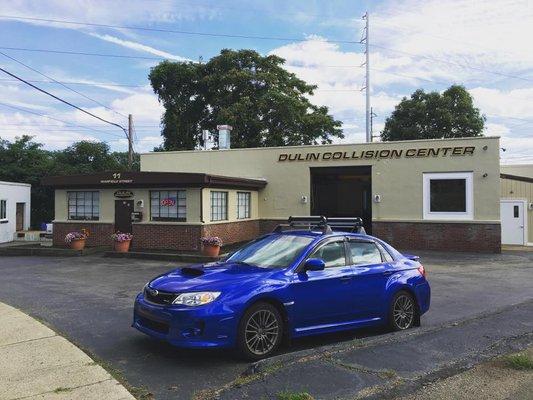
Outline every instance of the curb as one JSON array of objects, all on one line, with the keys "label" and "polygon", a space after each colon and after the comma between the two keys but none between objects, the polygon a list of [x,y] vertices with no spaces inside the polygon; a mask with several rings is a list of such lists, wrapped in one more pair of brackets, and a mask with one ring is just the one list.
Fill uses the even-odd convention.
[{"label": "curb", "polygon": [[108,400],[134,400],[132,394],[103,368],[84,352],[69,341],[33,318],[17,309],[0,302],[0,368],[2,375],[0,382],[0,399],[15,400],[23,398],[43,398],[100,400],[104,398]]}]

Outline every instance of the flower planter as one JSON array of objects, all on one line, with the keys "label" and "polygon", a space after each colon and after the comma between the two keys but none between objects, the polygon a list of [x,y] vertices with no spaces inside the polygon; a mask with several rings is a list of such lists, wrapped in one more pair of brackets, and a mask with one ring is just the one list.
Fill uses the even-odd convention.
[{"label": "flower planter", "polygon": [[114,244],[114,250],[117,252],[121,253],[125,253],[129,251],[131,240],[128,240],[120,242],[115,241]]},{"label": "flower planter", "polygon": [[204,255],[211,257],[217,257],[219,254],[220,250],[220,246],[208,245],[204,244],[203,247],[203,251]]},{"label": "flower planter", "polygon": [[86,241],[86,239],[75,239],[70,242],[70,248],[74,250],[80,251],[84,249]]}]

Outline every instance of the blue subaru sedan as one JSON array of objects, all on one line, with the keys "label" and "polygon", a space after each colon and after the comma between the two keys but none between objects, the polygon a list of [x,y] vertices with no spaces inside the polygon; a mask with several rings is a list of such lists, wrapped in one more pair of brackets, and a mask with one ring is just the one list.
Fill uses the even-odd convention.
[{"label": "blue subaru sedan", "polygon": [[[420,324],[421,315],[430,309],[430,289],[423,267],[415,256],[402,255],[388,244],[364,233],[359,219],[348,223],[343,219],[327,219],[323,217],[291,217],[287,230],[282,227],[245,245],[223,261],[178,268],[155,278],[149,282],[135,300],[133,327],[152,337],[166,341],[176,346],[190,348],[236,348],[248,359],[258,359],[267,357],[276,351],[284,339],[288,339],[331,332],[386,324],[393,330],[404,330]],[[356,229],[345,230],[350,225]]]}]

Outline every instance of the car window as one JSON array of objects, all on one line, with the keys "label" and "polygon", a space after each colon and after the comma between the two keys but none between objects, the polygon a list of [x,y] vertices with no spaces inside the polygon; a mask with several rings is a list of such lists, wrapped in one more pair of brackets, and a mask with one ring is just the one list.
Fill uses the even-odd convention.
[{"label": "car window", "polygon": [[375,243],[367,242],[363,242],[349,241],[348,245],[352,260],[353,265],[362,265],[375,264],[382,263],[381,253]]},{"label": "car window", "polygon": [[288,267],[304,250],[315,238],[310,237],[295,235],[284,234],[282,235],[272,235],[261,238],[246,245],[229,257],[227,261],[247,263],[253,265],[265,268],[279,268]]},{"label": "car window", "polygon": [[382,254],[385,261],[386,262],[394,262],[394,259],[389,252],[384,246],[379,243],[376,243],[376,244],[381,251]]},{"label": "car window", "polygon": [[318,258],[323,260],[326,268],[344,266],[346,265],[345,252],[344,243],[342,240],[337,242],[331,242],[324,245],[319,248],[313,252],[310,258]]}]

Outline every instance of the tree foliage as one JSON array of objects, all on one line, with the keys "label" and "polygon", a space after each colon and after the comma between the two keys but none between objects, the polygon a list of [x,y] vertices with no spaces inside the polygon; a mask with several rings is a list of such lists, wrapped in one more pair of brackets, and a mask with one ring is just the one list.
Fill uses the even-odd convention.
[{"label": "tree foliage", "polygon": [[307,84],[282,67],[284,60],[274,55],[263,56],[252,50],[226,50],[205,64],[165,61],[150,70],[149,78],[154,91],[165,108],[162,120],[164,141],[163,148],[167,150],[194,149],[201,139],[201,131],[206,129],[216,134],[216,125],[228,124],[234,128],[231,134],[232,147],[258,147],[331,143],[333,137],[343,138],[341,123],[328,114],[328,108],[314,105],[307,98],[317,87]]},{"label": "tree foliage", "polygon": [[[127,171],[127,153],[117,152],[111,152],[107,144],[84,141],[78,142],[60,151],[50,151],[42,149],[42,144],[34,142],[31,136],[25,135],[11,142],[0,138],[0,181],[7,181],[28,183],[32,185],[31,194],[31,225],[38,228],[40,223],[53,220],[54,200],[53,188],[41,186],[40,180],[43,176],[99,172],[104,171]],[[139,156],[134,164],[134,169],[139,170]]]},{"label": "tree foliage", "polygon": [[481,115],[479,109],[474,107],[472,98],[468,92],[463,86],[453,85],[441,94],[437,92],[431,92],[427,93],[420,89],[415,91],[408,100],[405,96],[396,107],[391,116],[387,118],[380,138],[384,141],[390,141],[420,139],[430,139],[464,137],[482,136],[485,121],[485,117]]}]

